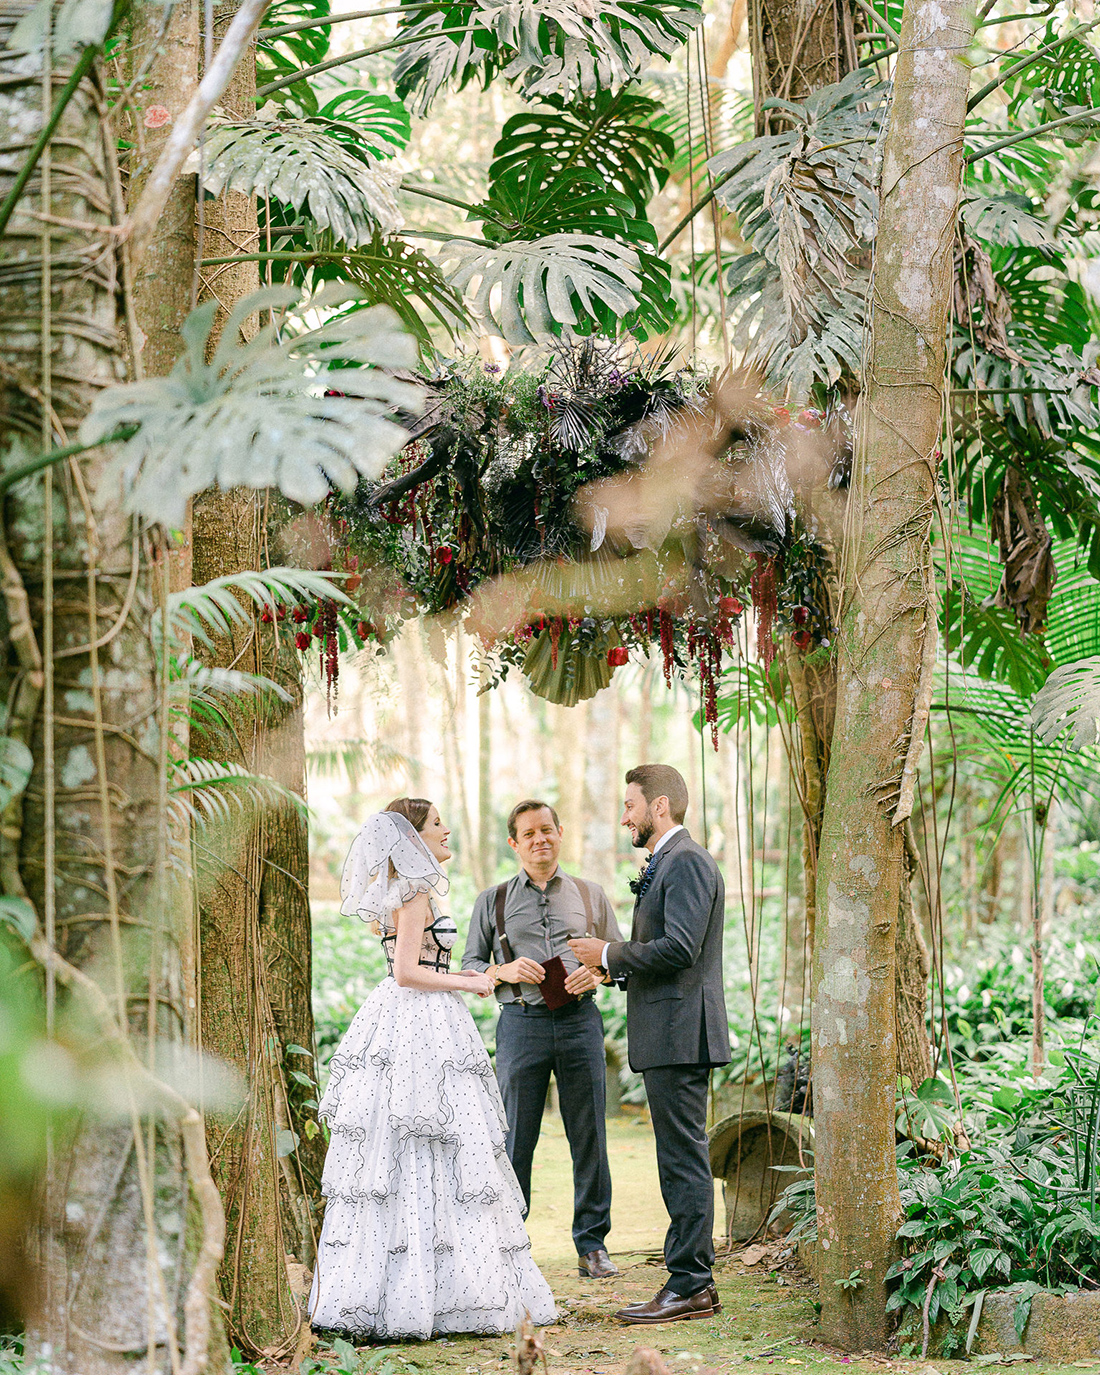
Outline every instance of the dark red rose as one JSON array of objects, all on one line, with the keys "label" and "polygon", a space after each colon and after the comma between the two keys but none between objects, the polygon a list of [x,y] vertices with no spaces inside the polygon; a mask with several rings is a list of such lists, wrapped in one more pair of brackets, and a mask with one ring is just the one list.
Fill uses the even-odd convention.
[{"label": "dark red rose", "polygon": [[309,634],[303,631],[298,631],[295,636],[295,642],[296,648],[300,651],[304,651],[308,649],[310,645],[310,638]]}]

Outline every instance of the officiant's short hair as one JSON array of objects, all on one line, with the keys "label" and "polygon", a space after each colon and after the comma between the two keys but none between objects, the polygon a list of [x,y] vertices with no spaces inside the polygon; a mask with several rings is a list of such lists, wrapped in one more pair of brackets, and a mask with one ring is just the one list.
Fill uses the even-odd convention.
[{"label": "officiant's short hair", "polygon": [[507,821],[508,833],[511,839],[515,840],[517,836],[517,829],[516,824],[519,817],[528,812],[546,809],[550,812],[555,826],[560,827],[560,820],[555,808],[550,804],[544,801],[536,799],[526,799],[519,802],[512,808]]},{"label": "officiant's short hair", "polygon": [[649,805],[658,797],[665,796],[668,800],[673,823],[682,824],[686,815],[689,801],[687,786],[681,774],[674,767],[661,764],[643,764],[628,771],[625,777],[626,784],[637,784]]}]

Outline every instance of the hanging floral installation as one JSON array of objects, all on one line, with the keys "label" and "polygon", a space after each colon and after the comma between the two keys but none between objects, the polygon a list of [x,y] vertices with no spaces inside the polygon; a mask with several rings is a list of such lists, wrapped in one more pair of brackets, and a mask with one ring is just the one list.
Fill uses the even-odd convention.
[{"label": "hanging floral installation", "polygon": [[[666,681],[698,675],[703,717],[716,735],[719,679],[739,651],[738,627],[749,605],[757,612],[756,655],[768,670],[784,635],[803,653],[829,643],[828,557],[811,504],[800,498],[809,453],[815,490],[845,485],[850,427],[846,410],[790,412],[769,402],[743,378],[736,383],[734,407],[715,376],[677,365],[672,355],[641,356],[589,341],[559,348],[532,369],[459,361],[431,379],[425,415],[410,424],[410,442],[379,481],[329,499],[328,567],[343,574],[354,608],[331,601],[291,609],[299,650],[317,653],[332,700],[342,651],[386,644],[403,621],[424,614],[460,614],[483,646],[484,684],[491,687],[518,668],[536,694],[568,706],[595,695],[632,656],[660,652]],[[653,455],[663,451],[659,499],[653,498]]]}]

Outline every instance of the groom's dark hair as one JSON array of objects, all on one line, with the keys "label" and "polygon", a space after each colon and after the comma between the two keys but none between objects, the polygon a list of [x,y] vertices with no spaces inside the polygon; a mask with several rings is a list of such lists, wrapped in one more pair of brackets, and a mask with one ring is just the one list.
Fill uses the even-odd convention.
[{"label": "groom's dark hair", "polygon": [[517,837],[517,828],[516,824],[519,817],[525,813],[544,809],[549,810],[556,826],[560,827],[560,821],[554,806],[544,801],[536,799],[526,799],[517,803],[510,812],[507,823],[509,836],[514,841]]},{"label": "groom's dark hair", "polygon": [[655,799],[662,796],[667,798],[673,823],[682,824],[686,815],[689,799],[686,783],[679,771],[671,766],[660,764],[643,764],[628,771],[624,777],[627,784],[637,784],[648,804],[652,804]]}]

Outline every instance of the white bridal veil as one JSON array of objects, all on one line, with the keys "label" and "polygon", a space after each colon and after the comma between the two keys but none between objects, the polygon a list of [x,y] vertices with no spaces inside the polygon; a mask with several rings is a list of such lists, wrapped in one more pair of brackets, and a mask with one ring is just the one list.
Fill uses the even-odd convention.
[{"label": "white bridal veil", "polygon": [[418,893],[431,891],[441,897],[448,891],[449,882],[440,865],[407,818],[398,812],[379,812],[369,817],[351,845],[341,876],[341,913],[384,924],[386,917]]}]

